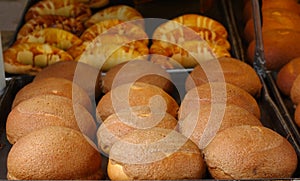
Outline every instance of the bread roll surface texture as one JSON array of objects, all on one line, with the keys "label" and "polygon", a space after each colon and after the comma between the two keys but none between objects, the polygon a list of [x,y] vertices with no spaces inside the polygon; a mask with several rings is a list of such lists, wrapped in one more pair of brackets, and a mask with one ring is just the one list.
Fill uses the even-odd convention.
[{"label": "bread roll surface texture", "polygon": [[17,180],[56,180],[87,179],[103,179],[103,172],[101,169],[101,165],[102,159],[100,154],[90,141],[79,132],[73,129],[57,126],[51,126],[32,132],[18,141],[11,149],[8,155],[7,162],[7,167],[8,171],[7,178]]},{"label": "bread roll surface texture", "polygon": [[203,151],[209,171],[213,178],[218,179],[246,179],[279,178],[290,178],[295,171],[297,166],[297,155],[292,145],[283,137],[276,132],[268,128],[260,126],[254,126],[245,125],[241,126],[237,126],[225,129],[224,131],[219,132],[208,146]]}]

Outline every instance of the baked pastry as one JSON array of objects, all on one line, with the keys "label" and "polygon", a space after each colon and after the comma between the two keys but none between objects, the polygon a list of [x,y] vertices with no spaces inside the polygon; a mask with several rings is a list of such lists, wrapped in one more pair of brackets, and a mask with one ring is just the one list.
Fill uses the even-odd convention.
[{"label": "baked pastry", "polygon": [[51,126],[31,133],[17,142],[11,149],[7,158],[7,179],[12,180],[66,180],[77,179],[89,180],[96,179],[94,180],[103,179],[104,174],[101,168],[102,159],[101,156],[91,141],[90,141],[79,132],[75,130],[68,128],[56,126]]},{"label": "baked pastry", "polygon": [[228,33],[226,29],[222,24],[215,20],[211,18],[197,14],[185,14],[174,18],[170,21],[168,21],[165,23],[161,25],[155,30],[153,34],[153,38],[156,38],[161,37],[165,34],[176,29],[181,26],[190,27],[205,28],[217,33],[218,34],[222,37],[226,39],[227,39]]},{"label": "baked pastry", "polygon": [[42,0],[31,6],[25,14],[25,21],[27,21],[31,19],[39,16],[48,15],[59,15],[68,17],[72,17],[83,22],[87,20],[92,14],[91,9],[86,5],[85,4],[76,2],[76,0]]},{"label": "baked pastry", "polygon": [[65,30],[74,34],[79,37],[85,29],[83,22],[79,21],[74,18],[66,17],[67,16],[49,15],[45,15],[41,16],[38,16],[24,23],[24,24],[20,29],[17,34],[17,39],[21,38],[35,31],[50,27],[55,28],[59,28]]},{"label": "baked pastry", "polygon": [[138,12],[135,8],[125,5],[115,5],[103,9],[99,11],[94,14],[84,23],[86,27],[89,27],[96,23],[106,19],[118,19],[122,21],[130,21],[135,24],[139,26],[144,29],[144,22],[143,17],[140,12]]},{"label": "baked pastry", "polygon": [[49,126],[62,126],[74,129],[80,131],[91,139],[95,139],[96,129],[96,125],[92,115],[82,106],[79,104],[73,103],[72,100],[65,97],[55,95],[51,95],[40,95],[26,100],[22,102],[12,109],[8,116],[6,124],[6,132],[7,138],[11,144],[15,144],[18,140],[32,132],[43,128]]},{"label": "baked pastry", "polygon": [[16,40],[15,44],[22,43],[46,43],[50,45],[61,49],[66,51],[67,50],[72,46],[77,46],[82,43],[81,39],[75,35],[67,31],[57,28],[45,28],[43,29],[34,31],[26,36],[20,38]]},{"label": "baked pastry", "polygon": [[199,149],[193,142],[176,131],[162,128],[154,128],[146,130],[136,130],[131,133],[126,135],[122,140],[115,143],[111,148],[107,171],[108,171],[108,175],[111,180],[134,180],[132,179],[141,180],[143,179],[148,180],[169,180],[192,179],[199,179],[203,177],[205,172],[206,167]]},{"label": "baked pastry", "polygon": [[292,85],[291,91],[290,93],[290,97],[293,103],[297,105],[300,103],[300,76],[298,75],[294,81]]},{"label": "baked pastry", "polygon": [[105,19],[93,25],[86,29],[80,37],[83,41],[91,41],[95,39],[96,37],[105,33],[112,34],[117,34],[125,36],[130,39],[134,41],[141,41],[147,45],[148,45],[149,41],[148,36],[144,30],[138,26],[134,24],[129,22],[125,22],[118,19]]},{"label": "baked pastry", "polygon": [[10,47],[3,52],[4,63],[5,71],[12,74],[24,74],[35,75],[45,67],[56,62],[61,61],[73,61],[73,57],[66,52],[58,48],[51,46],[47,44],[35,43],[23,43],[21,44],[17,44]]},{"label": "baked pastry", "polygon": [[83,3],[87,5],[91,8],[100,8],[106,6],[108,3],[109,5],[109,0],[75,0],[78,2]]},{"label": "baked pastry", "polygon": [[174,98],[173,98],[162,89],[156,86],[150,84],[139,82],[131,83],[124,84],[114,88],[103,96],[98,103],[96,110],[96,114],[97,120],[101,122],[105,120],[108,116],[116,112],[129,110],[135,107],[144,106],[148,106],[152,111],[158,110],[167,112],[176,118],[177,116],[177,112],[179,107],[177,103]]},{"label": "baked pastry", "polygon": [[178,117],[180,120],[185,118],[191,111],[196,109],[200,109],[202,104],[208,103],[213,104],[217,103],[222,104],[232,104],[236,105],[245,109],[260,119],[260,110],[258,105],[256,101],[249,93],[242,89],[234,85],[228,83],[220,82],[210,82],[212,83],[207,83],[196,87],[188,91],[182,100],[178,114]]},{"label": "baked pastry", "polygon": [[76,84],[71,81],[66,79],[53,77],[49,77],[49,78],[42,79],[39,81],[35,81],[24,86],[16,95],[12,104],[12,109],[23,101],[39,95],[46,94],[51,94],[65,97],[71,100],[75,104],[80,104],[86,108],[89,112],[93,113],[94,109],[90,99],[87,93],[80,87]]},{"label": "baked pastry", "polygon": [[177,120],[172,116],[164,111],[157,110],[153,112],[147,107],[140,107],[128,112],[118,112],[109,116],[100,126],[97,131],[97,136],[98,148],[103,151],[107,155],[109,155],[110,150],[113,144],[118,141],[123,139],[124,136],[137,129],[148,129],[154,127],[156,127],[168,129],[172,129],[176,130],[177,126]]},{"label": "baked pastry", "polygon": [[276,81],[276,83],[281,92],[285,95],[290,95],[291,88],[295,79],[300,73],[300,57],[299,57],[292,59],[292,60],[281,68],[277,74]]},{"label": "baked pastry", "polygon": [[164,69],[160,66],[152,63],[148,61],[132,60],[133,61],[126,62],[119,64],[107,71],[103,79],[103,88],[102,90],[105,94],[113,88],[125,83],[142,82],[158,86],[171,95],[174,94],[175,88],[172,82],[170,73],[169,73]]},{"label": "baked pastry", "polygon": [[300,106],[296,106],[296,108],[294,114],[294,119],[297,126],[300,127]]},{"label": "baked pastry", "polygon": [[85,63],[100,69],[105,72],[111,68],[118,64],[136,59],[147,60],[149,51],[148,47],[140,41],[132,41],[125,36],[120,35],[116,34],[104,34],[99,36],[90,43],[82,44],[86,47],[80,47],[81,52],[79,52],[77,48],[71,51],[76,53],[72,54],[70,49],[68,52],[75,57],[78,53],[80,55],[75,59],[80,62]]},{"label": "baked pastry", "polygon": [[[266,68],[269,70],[278,70],[287,63],[291,60],[299,56],[300,52],[300,51],[297,47],[300,39],[300,34],[298,31],[292,30],[286,30],[280,29],[282,30],[274,30],[266,31],[262,33],[263,38],[264,52],[266,63]],[[254,53],[255,41],[252,41],[249,45],[247,52],[249,62],[253,64],[254,58]]]},{"label": "baked pastry", "polygon": [[217,58],[224,57],[231,57],[229,51],[225,48],[214,44],[210,44],[203,40],[192,40],[190,41],[185,41],[179,44],[172,44],[167,42],[156,44],[152,44],[150,48],[151,57],[150,61],[154,63],[159,64],[163,67],[168,69],[177,68],[192,68],[198,65],[202,62],[209,61]]},{"label": "baked pastry", "polygon": [[258,76],[252,67],[244,62],[240,60],[233,58],[228,57],[224,57],[211,61],[204,62],[194,68],[186,80],[185,85],[187,91],[194,87],[205,83],[212,82],[225,82],[230,83],[239,87],[243,89],[249,93],[253,96],[256,97],[260,96],[260,92],[262,87],[262,85]]},{"label": "baked pastry", "polygon": [[[35,75],[33,82],[41,80],[46,82],[50,77],[63,78],[69,80],[76,84],[86,91],[86,92],[92,100],[98,100],[101,94],[102,80],[102,78],[101,71],[93,67],[86,64],[80,62],[70,61],[62,61],[50,65]],[[74,92],[74,87],[73,90]]]},{"label": "baked pastry", "polygon": [[254,126],[245,125],[241,126],[237,126],[225,129],[224,131],[219,132],[203,151],[208,168],[210,173],[214,179],[252,179],[275,178],[290,178],[297,168],[297,155],[293,147],[286,139],[276,132],[268,128],[260,126]]},{"label": "baked pastry", "polygon": [[240,107],[233,104],[220,104],[216,103],[214,104],[200,104],[200,108],[193,110],[183,119],[179,119],[179,132],[189,138],[202,150],[205,148],[217,133],[230,127],[242,125],[263,126],[259,119],[252,114],[248,111]]}]

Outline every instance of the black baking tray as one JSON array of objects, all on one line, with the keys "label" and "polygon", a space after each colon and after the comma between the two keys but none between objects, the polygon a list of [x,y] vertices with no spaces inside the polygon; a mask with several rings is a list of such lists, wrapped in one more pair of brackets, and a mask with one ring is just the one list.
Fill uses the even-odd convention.
[{"label": "black baking tray", "polygon": [[[113,1],[110,5],[127,2],[126,4],[135,6],[142,14],[146,18],[158,18],[169,19],[185,13],[199,13],[215,19],[223,24],[229,32],[229,40],[232,46],[231,52],[232,56],[241,60],[241,61],[245,61],[245,47],[242,41],[240,27],[241,25],[236,18],[241,16],[242,12],[242,1],[238,0],[215,0],[212,7],[202,9],[202,11],[199,11],[201,5],[199,0],[189,0],[189,2],[185,2],[182,0],[150,0],[137,4],[132,1]],[[261,110],[261,121],[263,125],[274,130],[286,138],[294,147],[300,161],[300,139],[299,135],[292,127],[287,115],[282,111],[282,107],[278,103],[277,97],[274,96],[274,86],[270,80],[269,73],[265,74],[269,76],[260,76],[263,85],[263,89],[261,95],[257,100]],[[7,82],[7,86],[0,100],[0,134],[1,138],[0,147],[0,179],[6,179],[6,158],[11,146],[7,140],[5,130],[6,119],[11,109],[11,105],[15,96],[20,89],[32,81],[33,77],[31,76],[21,76],[9,75],[9,79]],[[186,77],[191,70],[177,69],[168,71],[179,92],[180,98],[182,100],[185,94],[184,83]],[[298,167],[292,178],[296,178],[300,177],[300,171]],[[29,0],[27,8],[32,4],[38,1],[35,0]],[[156,28],[154,27],[147,32],[150,33]],[[21,19],[19,29],[24,21]]]}]

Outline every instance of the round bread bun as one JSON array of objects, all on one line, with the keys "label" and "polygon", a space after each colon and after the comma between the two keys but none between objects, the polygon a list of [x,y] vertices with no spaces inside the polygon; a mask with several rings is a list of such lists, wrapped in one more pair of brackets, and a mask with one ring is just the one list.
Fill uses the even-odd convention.
[{"label": "round bread bun", "polygon": [[112,89],[112,87],[116,87],[122,84],[128,83],[132,83],[136,81],[141,82],[147,83],[158,86],[170,94],[174,91],[174,86],[172,82],[171,81],[171,77],[169,73],[159,65],[148,61],[133,60],[131,61],[119,64],[112,68],[108,71],[103,79],[103,92],[106,93]]},{"label": "round bread bun", "polygon": [[12,104],[12,108],[13,108],[22,102],[33,97],[44,94],[51,94],[60,96],[68,98],[72,100],[74,104],[78,103],[85,107],[89,112],[93,113],[94,109],[90,99],[86,92],[80,87],[76,84],[72,83],[73,82],[63,78],[49,77],[51,78],[46,78],[39,81],[35,81],[28,84],[21,89],[16,95]]},{"label": "round bread bun", "polygon": [[201,108],[200,105],[209,103],[209,104],[213,103],[213,104],[217,103],[222,104],[232,104],[236,105],[245,109],[254,115],[260,120],[260,110],[258,105],[256,101],[249,93],[242,89],[234,85],[228,83],[216,82],[212,82],[210,83],[203,84],[192,89],[187,92],[182,101],[178,112],[178,116],[179,120],[183,119],[193,110]]},{"label": "round bread bun", "polygon": [[72,81],[84,89],[92,100],[99,97],[101,93],[101,86],[102,82],[101,77],[101,72],[97,69],[96,68],[84,63],[73,61],[62,61],[55,63],[48,66],[38,73],[35,77],[33,81],[35,81],[51,77],[63,78]]},{"label": "round bread bun", "polygon": [[233,58],[228,57],[224,57],[214,61],[210,61],[204,62],[199,65],[195,67],[186,80],[186,89],[187,91],[196,86],[202,85],[202,84],[210,82],[220,82],[224,81],[230,83],[239,87],[250,93],[252,96],[259,97],[262,85],[258,76],[252,67],[244,62],[240,60]]},{"label": "round bread bun", "polygon": [[108,155],[111,147],[116,141],[120,140],[127,134],[137,129],[148,129],[153,127],[157,127],[169,129],[176,129],[177,125],[177,121],[174,117],[167,113],[163,111],[152,112],[148,107],[145,106],[129,112],[119,112],[111,115],[102,123],[98,129],[97,134],[98,148]]},{"label": "round bread bun", "polygon": [[7,158],[7,178],[10,180],[60,180],[83,179],[89,180],[94,179],[102,179],[104,174],[101,168],[101,163],[102,159],[94,144],[80,133],[80,132],[73,129],[57,126],[51,126],[32,132],[18,141],[17,143],[12,146]]},{"label": "round bread bun", "polygon": [[123,140],[116,142],[111,148],[107,171],[110,179],[115,180],[131,180],[135,179],[138,180],[142,179],[151,180],[169,180],[192,179],[199,179],[203,177],[206,169],[201,153],[197,146],[193,142],[176,131],[162,128],[153,128],[145,130],[136,130],[126,135]]},{"label": "round bread bun", "polygon": [[[271,30],[280,29],[284,29],[297,30],[300,28],[299,24],[300,18],[299,13],[300,11],[296,13],[285,9],[280,9],[276,8],[278,9],[266,9],[262,12],[263,16],[262,23],[263,21],[262,32]],[[253,19],[251,19],[247,21],[247,22],[244,29],[244,38],[245,38],[247,42],[249,42],[255,39],[255,36]]]},{"label": "round bread bun", "polygon": [[92,139],[94,139],[97,130],[95,121],[91,114],[82,106],[79,104],[73,104],[71,100],[67,98],[60,96],[48,94],[33,97],[22,102],[12,109],[8,116],[6,124],[6,133],[8,141],[12,144],[16,143],[20,138],[36,130],[49,126],[63,126],[67,127],[81,131],[85,134]]},{"label": "round bread bun", "polygon": [[292,84],[291,92],[290,96],[293,103],[297,105],[300,103],[300,75],[298,75],[294,81],[293,86]]},{"label": "round bread bun", "polygon": [[242,108],[232,104],[201,104],[200,109],[191,111],[189,115],[184,119],[179,121],[179,132],[192,140],[202,151],[206,147],[216,134],[221,131],[230,127],[242,125],[263,126],[259,119],[252,114],[246,110]]},{"label": "round bread bun", "polygon": [[218,133],[205,149],[203,151],[208,168],[209,171],[213,178],[218,179],[245,179],[278,178],[290,178],[295,171],[297,166],[297,155],[291,144],[283,137],[274,131],[268,128],[260,126],[254,126],[245,125],[241,126],[237,126],[228,128]]},{"label": "round bread bun", "polygon": [[114,88],[103,96],[98,103],[96,110],[96,115],[98,122],[102,122],[110,115],[116,112],[123,110],[129,110],[134,107],[143,106],[148,106],[152,110],[158,110],[167,112],[171,115],[176,118],[177,117],[177,113],[179,106],[175,100],[167,93],[162,89],[154,85],[149,84],[141,82],[132,83],[124,84]]},{"label": "round bread bun", "polygon": [[280,91],[285,95],[289,96],[293,84],[296,78],[300,73],[300,57],[296,57],[298,58],[293,59],[288,63],[281,68],[278,73],[276,79],[276,83]]},{"label": "round bread bun", "polygon": [[[297,57],[299,57],[300,53],[300,49],[298,49],[298,45],[300,38],[300,34],[299,32],[294,30],[277,29],[275,30],[271,30],[262,32],[264,48],[264,51],[266,63],[266,68],[269,70],[278,70],[291,60]],[[255,41],[252,41],[249,45],[247,50],[247,54],[249,62],[252,64],[254,60]]]}]

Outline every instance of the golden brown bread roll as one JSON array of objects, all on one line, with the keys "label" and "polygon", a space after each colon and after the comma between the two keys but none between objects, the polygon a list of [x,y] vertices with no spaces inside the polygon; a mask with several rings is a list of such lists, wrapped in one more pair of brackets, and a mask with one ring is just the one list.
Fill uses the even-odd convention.
[{"label": "golden brown bread roll", "polygon": [[103,92],[106,93],[112,89],[112,87],[115,87],[122,84],[128,83],[132,83],[136,81],[141,82],[147,83],[158,86],[170,94],[174,91],[175,87],[171,81],[171,77],[169,73],[159,65],[152,63],[148,61],[133,60],[128,62],[122,63],[114,67],[107,72],[106,73],[104,78],[103,79]]},{"label": "golden brown bread roll", "polygon": [[294,82],[291,89],[290,96],[293,103],[297,105],[300,103],[300,75],[298,75],[294,81]]},{"label": "golden brown bread roll", "polygon": [[293,83],[298,75],[300,74],[300,57],[296,57],[298,58],[293,59],[288,63],[281,68],[278,73],[276,79],[276,83],[281,92],[285,95],[290,95],[290,93]]},{"label": "golden brown bread roll", "polygon": [[61,180],[81,179],[90,180],[95,179],[95,180],[103,178],[103,172],[101,169],[101,163],[102,159],[94,144],[90,141],[79,132],[73,129],[57,126],[51,126],[33,132],[19,140],[16,144],[14,144],[9,153],[7,159],[7,171],[8,169],[7,178],[10,180]]},{"label": "golden brown bread roll", "polygon": [[78,103],[85,107],[89,112],[93,113],[94,109],[90,99],[86,92],[80,87],[77,85],[66,79],[53,77],[49,77],[49,78],[42,79],[39,81],[35,81],[24,86],[16,95],[13,102],[12,107],[13,108],[23,101],[36,96],[44,94],[51,94],[65,97],[71,99],[75,104]]},{"label": "golden brown bread roll", "polygon": [[187,91],[194,87],[205,83],[212,82],[224,82],[230,83],[239,87],[243,89],[255,97],[259,97],[262,86],[259,77],[251,66],[235,58],[224,57],[216,60],[201,63],[201,64],[194,68],[186,80],[185,86]]},{"label": "golden brown bread roll", "polygon": [[185,118],[179,121],[179,132],[188,137],[202,150],[205,148],[217,133],[230,127],[242,125],[263,126],[259,119],[245,109],[232,104],[201,104],[200,109],[196,110],[192,110]]},{"label": "golden brown bread roll", "polygon": [[[263,21],[262,28],[262,32],[272,30],[278,29],[282,29],[299,30],[300,26],[299,27],[300,18],[299,14],[292,12],[288,10],[276,9],[265,9],[262,13],[262,23]],[[250,19],[246,24],[244,30],[244,36],[246,41],[249,42],[255,39],[255,36],[253,19]]]},{"label": "golden brown bread roll", "polygon": [[82,132],[92,139],[96,138],[95,137],[96,131],[97,128],[93,116],[82,106],[80,104],[72,103],[71,99],[64,97],[55,95],[48,94],[40,95],[23,101],[13,108],[7,117],[6,128],[7,139],[13,144],[26,135],[33,131],[49,126],[62,126],[71,128]]},{"label": "golden brown bread roll", "polygon": [[135,107],[144,106],[148,106],[152,110],[158,110],[167,112],[176,118],[177,116],[177,112],[179,107],[176,101],[168,94],[160,88],[156,86],[150,84],[139,82],[131,83],[121,85],[113,89],[104,95],[100,100],[97,106],[96,111],[96,116],[98,121],[101,122],[105,120],[108,116],[116,112],[123,110],[129,110]]},{"label": "golden brown bread roll", "polygon": [[80,62],[70,61],[66,62],[62,61],[64,62],[58,62],[49,66],[45,68],[35,76],[33,81],[41,80],[47,78],[53,77],[62,78],[72,81],[86,91],[89,96],[91,100],[98,99],[101,93],[102,79],[101,71],[100,71],[94,67],[88,65]]},{"label": "golden brown bread roll", "polygon": [[296,106],[296,108],[294,114],[294,119],[297,126],[300,127],[300,106]]},{"label": "golden brown bread roll", "polygon": [[[287,63],[291,60],[299,56],[300,54],[300,48],[299,50],[298,45],[300,38],[300,34],[298,31],[286,30],[269,30],[271,31],[266,31],[262,33],[263,38],[264,52],[266,63],[266,68],[269,70],[278,70]],[[255,41],[252,41],[249,45],[247,52],[248,59],[250,63],[253,63],[254,59],[254,55]]]},{"label": "golden brown bread roll", "polygon": [[134,179],[139,180],[139,179],[154,180],[169,180],[192,179],[199,179],[203,177],[205,172],[206,167],[198,147],[191,141],[176,131],[160,128],[154,128],[146,130],[136,130],[125,136],[123,140],[115,143],[112,147],[108,164],[108,175],[111,180],[130,180]]},{"label": "golden brown bread roll", "polygon": [[225,129],[225,130],[218,133],[210,143],[203,151],[208,168],[209,171],[213,178],[218,179],[245,179],[278,178],[290,178],[295,171],[297,166],[297,156],[295,151],[291,144],[283,137],[274,131],[268,128],[260,126],[254,126],[245,125],[241,126],[237,126]]},{"label": "golden brown bread roll", "polygon": [[187,92],[182,101],[178,113],[178,117],[180,120],[185,118],[192,110],[200,108],[199,105],[207,103],[233,104],[245,109],[260,119],[260,110],[258,105],[256,101],[249,93],[242,89],[238,87],[228,83],[216,82],[208,83],[196,87]]},{"label": "golden brown bread roll", "polygon": [[148,107],[140,107],[135,110],[133,108],[132,112],[118,112],[109,116],[100,126],[97,131],[98,148],[102,150],[106,154],[108,155],[111,147],[116,141],[121,140],[124,136],[137,129],[148,129],[154,127],[158,127],[168,129],[177,129],[177,121],[174,117],[167,113],[159,110],[156,112],[151,111]]}]

